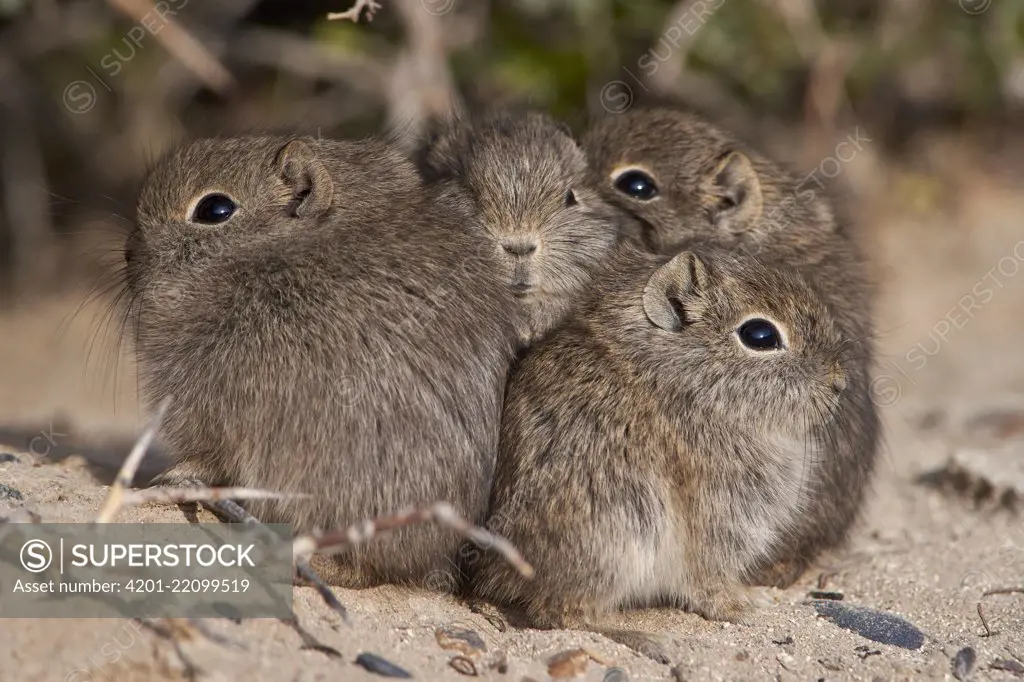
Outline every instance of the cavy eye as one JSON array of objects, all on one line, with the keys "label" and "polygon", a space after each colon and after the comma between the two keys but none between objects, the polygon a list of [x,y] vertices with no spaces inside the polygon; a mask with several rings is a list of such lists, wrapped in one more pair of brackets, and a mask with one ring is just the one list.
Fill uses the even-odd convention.
[{"label": "cavy eye", "polygon": [[565,207],[571,207],[577,205],[578,201],[575,194],[571,188],[567,193],[565,197]]},{"label": "cavy eye", "polygon": [[647,174],[642,171],[634,169],[624,172],[614,179],[614,185],[617,190],[629,196],[644,201],[652,200],[658,193],[658,189],[653,179]]},{"label": "cavy eye", "polygon": [[236,209],[236,204],[225,194],[213,193],[203,197],[195,207],[191,220],[198,223],[207,224],[217,224],[225,222],[232,216]]},{"label": "cavy eye", "polygon": [[781,349],[783,346],[781,332],[770,322],[760,318],[753,318],[746,321],[738,328],[736,333],[743,345],[750,349],[760,351]]}]

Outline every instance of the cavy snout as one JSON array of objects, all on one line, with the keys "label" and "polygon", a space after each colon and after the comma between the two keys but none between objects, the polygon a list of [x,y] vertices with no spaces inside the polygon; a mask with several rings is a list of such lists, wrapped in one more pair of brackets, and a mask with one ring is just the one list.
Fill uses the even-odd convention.
[{"label": "cavy snout", "polygon": [[500,240],[501,247],[508,254],[519,257],[526,257],[531,255],[537,250],[538,244],[536,239],[532,237],[518,236],[513,237],[507,237]]}]

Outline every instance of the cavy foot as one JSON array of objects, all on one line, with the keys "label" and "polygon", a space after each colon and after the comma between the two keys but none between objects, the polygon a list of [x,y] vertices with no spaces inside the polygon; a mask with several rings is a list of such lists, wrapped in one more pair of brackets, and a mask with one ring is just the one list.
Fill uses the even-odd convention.
[{"label": "cavy foot", "polygon": [[788,559],[779,561],[758,571],[750,580],[750,584],[777,587],[781,589],[787,588],[796,582],[806,570],[808,563],[805,559]]},{"label": "cavy foot", "polygon": [[206,487],[213,484],[207,482],[210,478],[209,472],[204,471],[187,461],[181,461],[154,477],[150,483],[151,487],[166,487],[170,488],[181,487]]},{"label": "cavy foot", "polygon": [[360,568],[347,563],[342,557],[326,554],[313,554],[309,559],[309,565],[321,578],[327,584],[348,589],[363,589],[379,585],[381,581],[378,577]]},{"label": "cavy foot", "polygon": [[746,625],[751,625],[754,607],[747,590],[737,587],[729,589],[725,588],[718,591],[706,594],[700,598],[693,601],[693,610],[709,620],[728,622]]}]

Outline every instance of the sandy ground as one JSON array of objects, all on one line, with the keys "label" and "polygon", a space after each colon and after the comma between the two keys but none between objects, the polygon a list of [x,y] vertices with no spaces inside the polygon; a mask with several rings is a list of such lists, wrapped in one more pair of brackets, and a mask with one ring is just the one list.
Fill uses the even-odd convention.
[{"label": "sandy ground", "polygon": [[[470,657],[481,678],[501,680],[549,679],[548,659],[559,652],[583,648],[577,680],[627,679],[607,672],[617,666],[635,680],[848,680],[954,679],[952,659],[965,646],[976,651],[971,680],[1024,679],[996,661],[1024,662],[1024,594],[984,598],[987,633],[976,608],[984,588],[1024,585],[1024,499],[1001,493],[1014,485],[1010,472],[1024,468],[1024,359],[1019,349],[1024,320],[1024,247],[1013,249],[1023,238],[1024,196],[1009,189],[1020,179],[945,173],[939,156],[937,175],[863,169],[871,187],[889,189],[857,207],[865,219],[881,280],[879,393],[887,426],[886,448],[865,517],[848,549],[826,558],[790,590],[763,590],[767,604],[748,627],[713,623],[677,610],[648,610],[623,615],[622,626],[661,633],[671,641],[672,665],[660,665],[594,633],[520,630],[474,612],[452,597],[393,587],[337,592],[353,617],[347,626],[308,588],[295,589],[298,627],[274,620],[205,621],[206,634],[189,625],[108,620],[0,620],[0,680],[358,680],[379,678],[354,663],[360,652],[376,653],[421,679],[455,680],[465,677],[450,664],[457,652],[441,648],[434,633],[442,626],[474,629],[487,649]],[[62,324],[83,297],[28,301],[0,319],[0,449],[18,456],[0,466],[0,481],[22,492],[24,501],[0,500],[0,516],[24,505],[50,521],[91,521],[105,496],[111,472],[92,463],[116,464],[125,455],[142,419],[135,395],[135,374],[127,357],[114,361],[113,345],[97,325],[103,306],[89,305],[69,323]],[[917,651],[876,643],[817,616],[807,592],[821,587],[844,594],[843,602],[899,614],[926,634]],[[976,452],[995,462],[991,475],[1005,479],[991,490],[979,483],[975,500],[917,482],[920,476],[942,468],[952,455]],[[186,521],[180,508],[154,506],[124,511],[121,521]],[[983,281],[993,295],[977,299],[969,314],[950,312]],[[977,425],[980,417],[996,426],[986,430]],[[87,362],[89,339],[98,339]],[[322,648],[304,646],[311,636]]]}]

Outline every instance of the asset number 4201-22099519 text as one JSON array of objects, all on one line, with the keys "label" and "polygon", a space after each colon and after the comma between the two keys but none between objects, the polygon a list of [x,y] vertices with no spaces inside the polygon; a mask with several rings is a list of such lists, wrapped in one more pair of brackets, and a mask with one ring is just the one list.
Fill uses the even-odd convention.
[{"label": "asset number 4201-22099519 text", "polygon": [[125,584],[124,591],[133,592],[160,593],[165,592],[192,593],[239,593],[248,591],[250,583],[249,579],[172,579],[168,580],[158,579],[131,579]]}]

